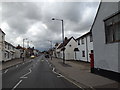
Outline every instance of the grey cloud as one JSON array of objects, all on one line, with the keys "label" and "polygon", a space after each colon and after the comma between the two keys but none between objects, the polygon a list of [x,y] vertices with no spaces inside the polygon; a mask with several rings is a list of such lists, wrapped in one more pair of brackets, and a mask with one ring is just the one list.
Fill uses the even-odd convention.
[{"label": "grey cloud", "polygon": [[[63,19],[64,21],[64,22],[65,35],[68,37],[74,36],[75,38],[81,36],[83,32],[89,31],[90,27],[91,26],[94,19],[96,13],[95,9],[96,10],[98,6],[98,2],[56,2],[52,3],[42,2],[19,2],[20,3],[14,2],[10,2],[6,3],[2,3],[2,21],[7,23],[9,25],[11,34],[13,33],[16,34],[13,38],[12,35],[7,35],[7,39],[12,38],[10,41],[12,42],[12,40],[15,41],[15,39],[19,36],[20,38],[29,37],[29,39],[35,42],[40,42],[38,43],[32,43],[38,48],[42,48],[46,47],[47,48],[49,47],[49,43],[46,43],[46,40],[52,40],[55,44],[55,42],[59,42],[62,40],[61,35],[61,22],[59,21],[54,21],[50,20],[54,17],[55,18]],[[85,14],[87,9],[91,9],[92,10],[88,12],[89,16]],[[34,29],[31,30],[33,31],[29,31],[33,25]],[[43,23],[46,27],[45,29],[42,25]],[[42,44],[40,43],[42,40]],[[36,24],[37,23],[39,24]],[[35,30],[36,29],[38,30]],[[37,33],[34,33],[35,32]]]},{"label": "grey cloud", "polygon": [[[33,3],[19,3],[13,2],[15,3],[11,2],[8,2],[10,3],[2,3],[2,10],[3,8],[2,13],[2,18],[3,20],[1,21],[7,21],[7,22],[12,30],[13,30],[19,34],[22,33],[20,34],[26,33],[27,30],[31,24],[31,22],[35,22],[36,20],[40,20],[41,15],[40,14],[39,12],[38,14],[38,9],[36,5]],[[40,12],[40,7],[39,10]]]}]

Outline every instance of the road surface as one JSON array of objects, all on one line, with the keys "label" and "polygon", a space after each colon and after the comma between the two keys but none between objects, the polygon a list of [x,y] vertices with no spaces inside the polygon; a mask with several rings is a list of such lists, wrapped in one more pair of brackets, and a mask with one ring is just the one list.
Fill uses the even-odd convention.
[{"label": "road surface", "polygon": [[45,55],[42,55],[34,59],[32,59],[28,61],[24,62],[20,64],[10,68],[3,71],[2,78],[2,86],[3,90],[5,88],[11,88],[9,89],[14,90],[16,88],[78,88],[77,86],[65,79],[62,75],[55,72],[55,69],[44,56]]}]

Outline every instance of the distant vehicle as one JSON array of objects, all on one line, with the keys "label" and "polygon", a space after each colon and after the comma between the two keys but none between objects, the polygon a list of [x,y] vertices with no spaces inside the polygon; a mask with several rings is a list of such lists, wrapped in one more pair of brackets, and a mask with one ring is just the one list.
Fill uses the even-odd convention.
[{"label": "distant vehicle", "polygon": [[36,57],[33,55],[31,55],[30,58],[33,59]]},{"label": "distant vehicle", "polygon": [[48,53],[46,56],[45,54],[45,58],[49,58],[49,57]]}]

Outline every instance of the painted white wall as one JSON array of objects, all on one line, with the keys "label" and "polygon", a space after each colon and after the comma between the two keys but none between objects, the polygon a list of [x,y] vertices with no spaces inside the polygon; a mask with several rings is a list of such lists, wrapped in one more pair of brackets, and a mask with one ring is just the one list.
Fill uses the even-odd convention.
[{"label": "painted white wall", "polygon": [[[4,46],[5,36],[1,30],[0,31],[0,62],[3,61],[4,57],[4,53],[3,55],[4,51]],[[3,39],[2,37],[3,35]]]},{"label": "painted white wall", "polygon": [[90,42],[90,35],[87,36],[88,48],[88,62],[90,62],[90,57],[89,55],[91,52],[92,49],[94,52],[93,46],[93,42],[94,41]]},{"label": "painted white wall", "polygon": [[[10,60],[15,59],[15,47],[8,43],[5,43],[5,47],[4,52],[5,50],[4,55],[4,61],[6,61]],[[5,55],[6,52],[6,57]],[[9,47],[9,48],[8,49],[8,47]]]},{"label": "painted white wall", "polygon": [[[77,60],[86,61],[86,62],[90,62],[90,58],[89,55],[91,52],[92,49],[93,51],[93,42],[90,42],[90,35],[86,35],[84,38],[84,44],[81,43],[81,37],[80,40],[80,45],[78,45],[78,39],[77,42],[77,46],[79,50],[80,51],[76,52],[77,56],[76,54],[77,57]],[[85,51],[85,57],[82,56],[82,51]],[[87,42],[87,51],[86,48],[86,42]],[[86,41],[86,40],[87,40],[87,41]]]},{"label": "painted white wall", "polygon": [[[66,48],[65,51],[65,59],[68,60],[74,60],[74,52],[75,54],[74,49],[75,48],[77,47],[77,42],[72,38],[69,42],[65,47]],[[70,46],[71,44],[71,48]]]},{"label": "painted white wall", "polygon": [[63,55],[61,49],[58,49],[58,47],[59,47],[61,43],[59,43],[59,44],[56,48],[56,57],[58,58],[62,58]]},{"label": "painted white wall", "polygon": [[0,63],[2,60],[2,33],[0,29]]},{"label": "painted white wall", "polygon": [[[74,48],[78,47],[77,46],[77,42],[72,38],[69,42],[65,47],[66,48],[64,52],[65,54],[65,60],[74,60]],[[56,52],[57,58],[61,58],[62,60],[63,56],[63,51],[60,50],[62,49],[56,49]],[[58,46],[59,48],[60,43]],[[70,44],[71,46],[72,47],[69,46]]]},{"label": "painted white wall", "polygon": [[116,2],[102,2],[99,12],[94,25],[92,31],[93,35],[93,39],[94,55],[95,68],[99,68],[112,71],[116,72],[120,72],[118,69],[119,65],[118,66],[119,61],[118,63],[119,60],[118,57],[118,53],[119,51],[120,53],[120,48],[118,52],[118,45],[120,43],[117,43],[105,44],[105,33],[104,24],[103,20],[107,17],[111,15],[117,11],[118,9],[118,3]]},{"label": "painted white wall", "polygon": [[19,49],[15,49],[15,58],[20,58],[21,53]]}]

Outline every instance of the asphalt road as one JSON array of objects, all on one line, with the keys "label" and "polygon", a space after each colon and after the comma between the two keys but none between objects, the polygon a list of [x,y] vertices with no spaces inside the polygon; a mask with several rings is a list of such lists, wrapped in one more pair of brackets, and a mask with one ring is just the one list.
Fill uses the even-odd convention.
[{"label": "asphalt road", "polygon": [[11,88],[9,89],[13,90],[17,88],[78,88],[77,86],[65,79],[62,75],[57,73],[56,71],[55,73],[55,69],[44,56],[45,55],[41,55],[41,56],[34,59],[32,59],[26,62],[23,62],[23,63],[10,68],[3,71],[2,78],[2,86],[3,90],[5,88]]}]

